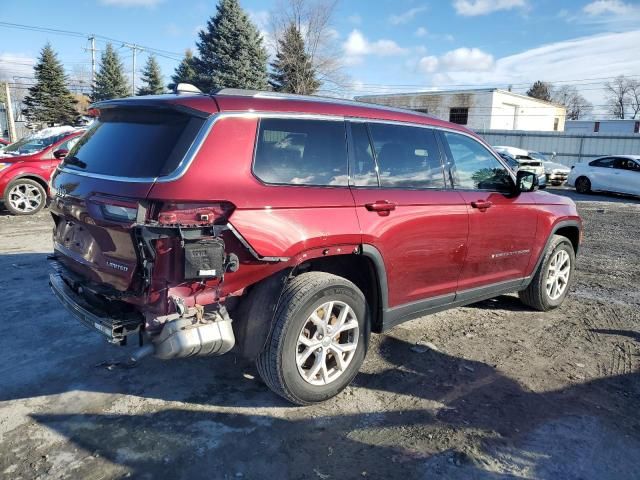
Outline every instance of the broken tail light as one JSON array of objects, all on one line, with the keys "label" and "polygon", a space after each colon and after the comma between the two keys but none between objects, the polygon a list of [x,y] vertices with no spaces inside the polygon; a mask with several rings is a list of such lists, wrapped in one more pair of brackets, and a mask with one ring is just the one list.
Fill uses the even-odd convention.
[{"label": "broken tail light", "polygon": [[166,225],[207,225],[222,224],[226,222],[235,208],[234,205],[228,202],[206,203],[208,204],[194,203],[167,203],[163,205],[159,212],[157,218],[159,224]]}]

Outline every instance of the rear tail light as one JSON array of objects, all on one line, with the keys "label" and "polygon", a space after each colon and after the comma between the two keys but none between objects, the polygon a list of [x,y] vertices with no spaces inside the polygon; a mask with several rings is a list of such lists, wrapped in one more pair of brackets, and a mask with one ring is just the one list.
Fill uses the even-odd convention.
[{"label": "rear tail light", "polygon": [[195,203],[168,203],[164,204],[158,214],[157,221],[163,225],[209,225],[226,223],[226,222],[235,208],[234,205],[228,202],[216,202],[207,204]]}]

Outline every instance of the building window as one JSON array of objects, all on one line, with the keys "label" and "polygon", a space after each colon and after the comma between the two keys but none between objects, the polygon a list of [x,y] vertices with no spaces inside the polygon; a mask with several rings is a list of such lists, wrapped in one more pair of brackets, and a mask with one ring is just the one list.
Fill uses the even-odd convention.
[{"label": "building window", "polygon": [[427,114],[429,113],[427,108],[425,107],[421,108],[417,108],[413,109],[415,111],[421,113]]},{"label": "building window", "polygon": [[468,121],[468,108],[450,108],[450,122],[462,125],[467,125]]},{"label": "building window", "polygon": [[636,121],[634,125],[634,133],[640,133],[640,121]]},{"label": "building window", "polygon": [[600,122],[595,122],[594,127],[594,133],[598,133],[600,129]]},{"label": "building window", "polygon": [[554,118],[554,131],[558,131],[559,125],[559,118],[555,117],[557,118]]}]

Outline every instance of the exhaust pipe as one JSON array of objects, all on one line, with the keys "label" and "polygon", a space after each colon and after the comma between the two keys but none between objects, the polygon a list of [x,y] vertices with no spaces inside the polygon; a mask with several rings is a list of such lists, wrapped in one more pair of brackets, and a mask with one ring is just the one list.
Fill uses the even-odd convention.
[{"label": "exhaust pipe", "polygon": [[163,359],[183,358],[193,356],[200,356],[221,355],[231,350],[235,344],[235,338],[232,327],[232,321],[224,307],[220,307],[216,312],[207,313],[199,320],[197,316],[183,317],[166,322],[161,332],[152,338],[152,342],[145,345],[134,351],[130,357],[132,363],[138,362],[152,354],[158,358]]},{"label": "exhaust pipe", "polygon": [[140,361],[146,357],[153,354],[155,351],[155,346],[151,343],[149,343],[135,350],[131,355],[129,359],[131,363],[136,363]]}]

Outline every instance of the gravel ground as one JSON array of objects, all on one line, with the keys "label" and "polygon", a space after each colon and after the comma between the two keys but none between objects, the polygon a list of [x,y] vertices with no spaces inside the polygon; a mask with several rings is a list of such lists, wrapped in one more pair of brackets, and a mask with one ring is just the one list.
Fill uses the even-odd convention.
[{"label": "gravel ground", "polygon": [[151,358],[133,370],[121,366],[127,350],[111,347],[70,318],[48,290],[45,260],[49,250],[51,225],[47,212],[26,219],[0,214],[0,286],[3,292],[0,337],[0,478],[35,478],[245,478],[249,479],[458,478],[498,479],[503,478],[614,479],[640,478],[640,375],[640,201],[609,196],[583,196],[561,189],[576,200],[585,221],[586,239],[578,259],[578,280],[566,305],[548,314],[523,308],[515,296],[506,296],[406,323],[383,335],[375,335],[364,367],[354,384],[332,401],[313,407],[292,407],[271,393],[260,381],[253,366],[231,356],[163,362]]}]

